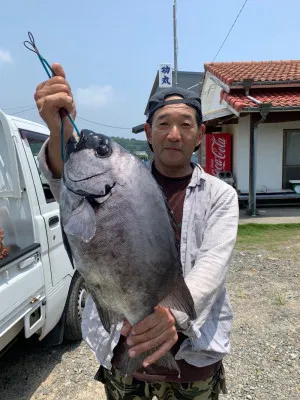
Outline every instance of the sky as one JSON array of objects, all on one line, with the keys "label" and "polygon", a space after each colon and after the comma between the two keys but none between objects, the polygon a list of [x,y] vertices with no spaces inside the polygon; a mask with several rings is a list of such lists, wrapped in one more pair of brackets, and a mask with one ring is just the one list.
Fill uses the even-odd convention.
[{"label": "sky", "polygon": [[[48,78],[35,54],[25,49],[23,41],[28,40],[27,31],[32,32],[40,52],[49,63],[58,62],[63,65],[76,102],[78,116],[101,124],[121,127],[127,129],[114,129],[77,119],[79,129],[87,128],[111,136],[119,136],[128,138],[145,139],[145,133],[134,135],[130,128],[145,121],[144,111],[160,63],[174,63],[173,32],[173,0],[63,0],[10,0],[1,2],[0,45],[0,108],[8,113],[18,113],[19,117],[43,123],[36,109],[19,112],[35,106],[33,95],[38,84]],[[300,26],[299,22],[300,0],[248,0],[225,44],[215,61],[287,60],[299,58]],[[177,0],[178,71],[203,71],[205,62],[212,61],[245,0]]]}]

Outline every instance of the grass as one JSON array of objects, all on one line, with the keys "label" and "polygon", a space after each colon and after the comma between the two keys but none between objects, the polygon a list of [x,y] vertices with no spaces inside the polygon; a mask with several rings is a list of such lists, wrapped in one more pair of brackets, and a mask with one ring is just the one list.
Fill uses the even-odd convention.
[{"label": "grass", "polygon": [[278,293],[276,297],[276,301],[277,305],[285,305],[287,302],[287,300],[284,294],[282,293]]},{"label": "grass", "polygon": [[249,298],[248,297],[248,295],[241,289],[240,288],[237,294],[237,297],[243,299]]},{"label": "grass", "polygon": [[274,253],[283,251],[287,252],[290,251],[292,259],[295,255],[295,252],[298,253],[296,259],[300,254],[300,224],[241,224],[239,226],[236,247],[237,250],[266,250],[273,251]]}]

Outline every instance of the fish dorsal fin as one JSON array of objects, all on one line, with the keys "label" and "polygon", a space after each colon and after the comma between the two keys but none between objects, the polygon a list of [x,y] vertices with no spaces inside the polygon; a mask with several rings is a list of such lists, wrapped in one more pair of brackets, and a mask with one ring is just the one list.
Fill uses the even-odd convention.
[{"label": "fish dorsal fin", "polygon": [[71,216],[68,222],[64,227],[64,232],[68,235],[72,235],[77,237],[83,241],[83,242],[88,243],[94,236],[96,232],[96,220],[95,213],[92,207],[86,199],[84,198],[81,204],[73,211]]},{"label": "fish dorsal fin", "polygon": [[191,320],[196,320],[196,314],[194,306],[194,302],[190,292],[184,280],[184,276],[180,274],[177,279],[175,284],[172,290],[159,304],[160,306],[184,312],[188,315]]}]

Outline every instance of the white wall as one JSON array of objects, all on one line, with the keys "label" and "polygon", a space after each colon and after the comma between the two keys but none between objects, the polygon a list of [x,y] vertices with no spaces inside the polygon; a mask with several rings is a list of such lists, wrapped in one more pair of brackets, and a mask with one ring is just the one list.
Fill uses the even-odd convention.
[{"label": "white wall", "polygon": [[213,113],[222,113],[219,115],[228,115],[232,114],[223,99],[220,104],[220,96],[222,89],[219,85],[216,84],[213,80],[209,78],[208,74],[206,74],[201,93],[202,112],[203,114],[204,120],[208,120],[212,118],[211,115]]},{"label": "white wall", "polygon": [[283,130],[287,129],[284,123],[280,123],[276,124],[262,124],[262,126],[258,128],[257,141],[257,183],[256,187],[258,191],[282,189],[282,175],[283,153]]},{"label": "white wall", "polygon": [[222,131],[232,133],[233,137],[232,138],[232,170],[234,179],[238,189],[242,186],[244,181],[249,181],[248,176],[249,166],[248,168],[249,160],[249,143],[250,121],[250,116],[243,117],[239,117],[239,124],[225,125],[223,126]]},{"label": "white wall", "polygon": [[[257,141],[257,164],[256,191],[263,191],[267,188],[268,191],[282,189],[282,175],[283,153],[283,133],[284,129],[300,129],[300,121],[292,121],[294,122],[260,124],[258,128]],[[233,135],[233,174],[237,184],[237,189],[246,192],[249,190],[249,150],[250,128],[250,116],[239,118],[239,125],[228,125],[223,126],[223,132],[231,132]]]}]

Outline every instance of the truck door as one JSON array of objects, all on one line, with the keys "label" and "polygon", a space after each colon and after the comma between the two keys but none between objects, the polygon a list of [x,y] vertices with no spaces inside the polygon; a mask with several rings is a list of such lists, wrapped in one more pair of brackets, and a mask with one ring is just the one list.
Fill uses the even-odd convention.
[{"label": "truck door", "polygon": [[48,184],[38,167],[37,156],[42,146],[49,136],[45,134],[25,129],[20,129],[24,148],[26,152],[33,179],[36,183],[36,193],[39,201],[40,211],[44,219],[47,236],[51,269],[52,285],[55,286],[68,274],[72,276],[74,272],[63,244],[60,219],[59,205],[55,200]]},{"label": "truck door", "polygon": [[[44,292],[44,283],[43,272],[40,254],[40,244],[35,242],[30,203],[24,180],[24,172],[20,167],[20,158],[17,152],[17,137],[18,133],[4,113],[0,111],[0,226],[4,233],[4,245],[8,250],[8,254],[0,262],[0,350],[4,347],[22,327],[22,319],[26,319],[28,314],[32,311],[34,303],[38,305],[42,300]],[[41,315],[39,323],[43,323]],[[36,324],[34,329],[39,329]]]}]

